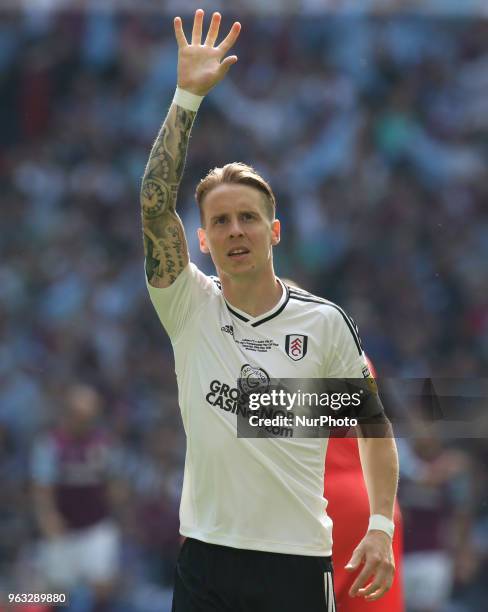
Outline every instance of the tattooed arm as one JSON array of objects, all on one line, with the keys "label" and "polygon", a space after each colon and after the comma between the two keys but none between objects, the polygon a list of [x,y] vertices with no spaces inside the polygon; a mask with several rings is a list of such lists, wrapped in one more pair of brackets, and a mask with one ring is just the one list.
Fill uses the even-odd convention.
[{"label": "tattooed arm", "polygon": [[[184,229],[176,210],[176,199],[183,172],[190,133],[196,113],[185,109],[173,103],[152,149],[142,182],[141,195],[142,217],[147,279],[152,286],[161,288],[170,286],[189,262],[189,257]],[[178,49],[178,87],[202,97],[223,78],[232,64],[238,60],[236,56],[223,57],[236,41],[240,31],[240,23],[234,23],[228,35],[218,46],[214,47],[220,25],[221,15],[214,12],[205,43],[201,44],[204,11],[197,10],[194,19],[191,45],[187,42],[180,17],[175,18],[174,25]]]},{"label": "tattooed arm", "polygon": [[177,193],[182,176],[190,131],[196,113],[172,104],[169,112],[151,152],[142,183],[141,195],[142,215],[147,278],[151,285],[157,287],[166,287],[172,284],[189,261],[188,250],[183,225],[175,209]]}]

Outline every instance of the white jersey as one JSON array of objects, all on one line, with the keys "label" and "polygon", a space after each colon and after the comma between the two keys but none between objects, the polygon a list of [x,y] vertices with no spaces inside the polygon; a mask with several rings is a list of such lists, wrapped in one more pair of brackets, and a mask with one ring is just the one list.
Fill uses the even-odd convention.
[{"label": "white jersey", "polygon": [[181,534],[210,543],[239,548],[301,555],[326,556],[332,553],[332,523],[326,512],[327,502],[324,498],[324,469],[327,440],[311,438],[238,438],[236,434],[237,381],[248,373],[264,372],[269,378],[362,378],[366,362],[354,324],[337,305],[300,290],[283,287],[282,298],[271,311],[254,318],[225,301],[218,279],[205,275],[191,262],[170,287],[161,289],[148,286],[151,300],[173,344],[182,418],[187,438],[187,447],[180,514]]}]

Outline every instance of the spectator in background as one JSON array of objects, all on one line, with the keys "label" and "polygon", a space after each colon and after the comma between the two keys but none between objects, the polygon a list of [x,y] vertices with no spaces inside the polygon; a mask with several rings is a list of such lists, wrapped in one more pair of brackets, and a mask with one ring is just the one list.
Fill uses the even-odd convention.
[{"label": "spectator in background", "polygon": [[408,611],[413,612],[443,612],[450,598],[456,575],[465,583],[473,577],[476,567],[471,538],[474,498],[472,464],[468,455],[460,449],[446,447],[428,424],[424,424],[423,437],[416,438],[410,445],[403,441],[398,445],[401,461],[401,483],[399,496],[402,504],[405,527],[404,581]]},{"label": "spectator in background", "polygon": [[181,486],[181,472],[179,468],[181,460],[181,441],[174,433],[173,429],[164,425],[156,425],[145,437],[143,447],[140,453],[140,465],[133,486],[133,493],[136,499],[135,518],[140,540],[143,545],[143,554],[147,564],[148,574],[151,579],[164,585],[172,585],[175,564],[180,547],[179,524],[178,512]]},{"label": "spectator in background", "polygon": [[32,474],[35,512],[42,537],[39,549],[39,562],[41,571],[49,588],[72,591],[79,587],[88,587],[87,591],[93,600],[93,610],[101,610],[110,597],[117,579],[119,556],[119,531],[111,519],[109,492],[112,446],[107,434],[98,424],[101,407],[100,397],[93,388],[76,384],[68,389],[60,425],[54,428],[36,442],[32,457]]}]

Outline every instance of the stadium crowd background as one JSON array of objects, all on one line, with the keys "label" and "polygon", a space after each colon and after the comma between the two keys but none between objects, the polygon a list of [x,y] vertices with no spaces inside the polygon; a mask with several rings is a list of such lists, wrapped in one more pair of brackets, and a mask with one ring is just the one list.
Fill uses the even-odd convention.
[{"label": "stadium crowd background", "polygon": [[[0,182],[0,588],[13,584],[23,590],[35,583],[37,529],[30,487],[32,449],[40,434],[60,418],[69,389],[81,382],[96,390],[103,412],[100,426],[109,430],[113,441],[113,513],[123,539],[121,581],[113,609],[142,612],[160,609],[170,597],[172,567],[179,543],[177,514],[184,452],[170,345],[149,303],[144,283],[138,190],[149,149],[171,99],[175,84],[176,49],[170,16],[193,3],[166,2],[164,15],[152,12],[6,10],[0,14]],[[199,223],[193,188],[209,168],[236,159],[253,164],[274,186],[284,241],[275,252],[278,273],[342,305],[357,320],[366,349],[381,376],[465,378],[485,377],[488,363],[488,140],[488,21],[475,13],[461,16],[381,14],[255,15],[256,2],[241,2],[224,11],[224,24],[240,18],[244,26],[232,75],[207,98],[197,119],[179,201],[194,261],[209,273],[212,267],[198,252],[193,230]],[[454,563],[448,603],[437,610],[413,599],[409,609],[424,612],[464,612],[481,610],[487,598],[488,542],[488,445],[484,436],[449,440],[427,431],[423,440],[401,439],[402,485],[399,493],[405,518],[406,557],[436,551]],[[330,3],[306,2],[310,13]]]}]

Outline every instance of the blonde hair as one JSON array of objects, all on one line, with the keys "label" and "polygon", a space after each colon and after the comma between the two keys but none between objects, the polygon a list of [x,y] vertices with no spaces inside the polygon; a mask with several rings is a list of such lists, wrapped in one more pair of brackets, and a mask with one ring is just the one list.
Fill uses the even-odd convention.
[{"label": "blonde hair", "polygon": [[199,207],[202,224],[204,219],[202,205],[204,200],[208,193],[220,185],[225,184],[241,184],[250,186],[258,190],[263,194],[266,212],[270,220],[274,220],[276,207],[276,203],[274,194],[269,183],[258,174],[253,167],[241,162],[233,162],[221,167],[215,167],[200,181],[196,188],[195,197]]}]

